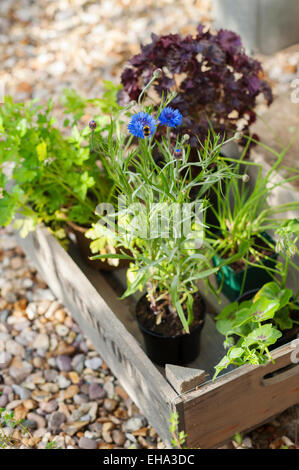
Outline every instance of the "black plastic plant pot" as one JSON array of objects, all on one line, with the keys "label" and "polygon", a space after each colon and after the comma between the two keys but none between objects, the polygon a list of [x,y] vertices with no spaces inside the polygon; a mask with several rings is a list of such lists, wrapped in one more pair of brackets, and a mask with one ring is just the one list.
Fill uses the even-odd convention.
[{"label": "black plastic plant pot", "polygon": [[[299,325],[294,325],[293,328],[285,330],[282,331],[282,335],[274,344],[269,346],[270,351],[286,344],[296,339],[299,332]],[[251,300],[259,290],[260,289],[253,289],[255,290],[248,291],[243,294],[235,300],[240,304],[242,301]],[[291,313],[293,318],[297,321],[299,321],[299,312],[297,311],[292,311]]]},{"label": "black plastic plant pot", "polygon": [[[229,265],[224,265],[216,274],[216,280],[219,287],[222,283],[222,293],[231,301],[235,301],[240,295],[244,276],[246,276],[244,285],[243,292],[247,292],[255,289],[259,289],[266,283],[274,280],[268,271],[262,267],[260,268],[251,266],[247,266],[247,270],[237,272]],[[274,269],[275,267],[278,254],[274,253],[269,259],[265,259],[261,262],[263,267]],[[222,258],[217,255],[213,257],[213,262],[214,266],[218,266],[223,261]],[[262,235],[271,242],[275,243],[268,234],[264,233]]]},{"label": "black plastic plant pot", "polygon": [[[200,351],[200,337],[204,324],[206,312],[206,305],[203,299],[201,298],[202,306],[203,304],[202,314],[203,318],[200,324],[193,329],[190,329],[190,333],[183,334],[176,336],[163,336],[152,331],[144,327],[141,323],[136,313],[137,323],[143,335],[147,354],[149,358],[159,366],[165,366],[165,364],[186,365],[196,359]],[[146,294],[140,298],[136,306],[136,312],[138,312],[140,303],[147,302]]]}]

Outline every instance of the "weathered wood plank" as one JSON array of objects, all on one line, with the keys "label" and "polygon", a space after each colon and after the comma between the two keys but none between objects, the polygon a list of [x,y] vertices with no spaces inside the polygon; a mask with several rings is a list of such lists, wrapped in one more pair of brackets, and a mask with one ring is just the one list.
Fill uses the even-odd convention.
[{"label": "weathered wood plank", "polygon": [[167,380],[169,381],[178,394],[181,394],[190,391],[206,380],[206,372],[203,370],[185,367],[178,366],[170,364],[166,364],[165,371]]},{"label": "weathered wood plank", "polygon": [[[46,228],[41,226],[34,232],[30,234],[24,239],[19,238],[19,242],[25,252],[30,258],[55,295],[66,307],[92,342],[99,353],[107,363],[120,382],[165,442],[169,444],[170,440],[168,419],[170,415],[171,403],[177,395],[143,351],[140,346],[113,312],[108,304],[69,255],[59,244]],[[113,298],[113,307],[118,310],[118,317],[127,317],[128,313],[124,304],[117,305],[117,299]],[[99,275],[99,283],[105,292],[106,297],[112,294]],[[98,274],[90,273],[93,277]]]},{"label": "weathered wood plank", "polygon": [[[293,350],[290,343],[273,351],[274,364],[270,362],[265,366],[253,366],[249,365],[243,366],[211,382],[202,385],[198,390],[185,395],[183,400],[178,398],[178,405],[184,424],[184,430],[187,434],[187,446],[193,448],[210,448],[218,445],[228,439],[234,434],[254,427],[291,406],[299,402],[299,364],[293,364],[290,357]],[[289,366],[289,372],[285,375],[285,370],[274,376],[276,380],[270,380],[273,378],[264,379],[265,375],[278,371]]]}]

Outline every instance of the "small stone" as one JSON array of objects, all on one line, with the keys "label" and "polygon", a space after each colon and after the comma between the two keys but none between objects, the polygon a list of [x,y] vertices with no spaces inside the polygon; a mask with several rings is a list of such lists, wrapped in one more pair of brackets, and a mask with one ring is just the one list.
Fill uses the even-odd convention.
[{"label": "small stone", "polygon": [[9,369],[9,373],[12,378],[18,383],[20,383],[24,381],[32,371],[33,368],[32,365],[24,361],[22,361],[20,365],[21,366],[11,366]]},{"label": "small stone", "polygon": [[111,433],[103,430],[102,433],[102,437],[106,443],[112,443],[113,441],[111,435]]},{"label": "small stone", "polygon": [[52,394],[48,392],[41,390],[37,390],[37,389],[33,391],[31,395],[33,399],[39,402],[42,401],[49,401],[51,398],[52,400]]},{"label": "small stone", "polygon": [[46,392],[53,394],[53,393],[57,393],[59,390],[59,388],[57,384],[48,382],[49,383],[47,383],[40,385],[40,389]]},{"label": "small stone", "polygon": [[84,403],[87,403],[89,400],[88,396],[84,394],[80,393],[81,394],[76,394],[73,398],[74,403],[78,405],[80,405]]},{"label": "small stone", "polygon": [[100,368],[103,362],[101,358],[97,357],[92,357],[94,358],[88,359],[85,362],[85,366],[94,370],[96,370]]},{"label": "small stone", "polygon": [[31,410],[37,408],[38,404],[34,400],[30,399],[27,399],[23,401],[23,404],[26,409]]},{"label": "small stone", "polygon": [[15,408],[14,409],[14,419],[18,421],[20,420],[25,419],[26,415],[27,415],[28,411],[23,405],[22,403]]},{"label": "small stone", "polygon": [[29,414],[28,412],[27,419],[29,419],[35,421],[37,423],[37,427],[40,428],[45,428],[46,426],[46,422],[45,418],[44,418],[36,413],[30,412]]},{"label": "small stone", "polygon": [[38,425],[36,421],[35,420],[25,419],[22,424],[25,428],[30,430],[31,431],[35,431],[38,427]]},{"label": "small stone", "polygon": [[79,374],[81,374],[84,368],[84,364],[85,356],[82,354],[78,354],[74,356],[72,360],[72,368]]},{"label": "small stone", "polygon": [[115,394],[115,391],[113,382],[110,380],[106,382],[105,382],[103,386],[103,387],[107,393],[107,396],[110,398],[114,398]]},{"label": "small stone", "polygon": [[47,335],[45,334],[38,334],[35,339],[32,345],[33,348],[36,349],[44,349],[48,350],[49,346],[49,339]]},{"label": "small stone", "polygon": [[17,270],[21,268],[23,266],[24,262],[23,258],[19,257],[21,256],[16,256],[12,258],[11,257],[10,264],[12,269]]},{"label": "small stone", "polygon": [[37,315],[37,307],[36,303],[32,302],[31,302],[27,305],[26,312],[27,316],[29,320],[33,320]]},{"label": "small stone", "polygon": [[57,324],[55,328],[57,334],[62,337],[67,336],[68,332],[69,334],[69,330],[65,325],[59,324]]},{"label": "small stone", "polygon": [[78,422],[73,422],[66,426],[65,425],[63,431],[67,434],[71,436],[72,436],[82,429],[87,425],[88,425],[89,421],[82,422],[80,421]]},{"label": "small stone", "polygon": [[106,433],[107,432],[112,431],[115,427],[114,423],[113,423],[109,421],[110,422],[107,422],[103,423],[102,427],[102,431]]},{"label": "small stone", "polygon": [[38,438],[42,438],[47,432],[47,429],[43,428],[39,428],[41,429],[38,429],[33,433],[34,437]]},{"label": "small stone", "polygon": [[17,407],[22,404],[22,400],[14,400],[10,401],[6,408],[8,409],[6,410],[11,410],[16,408]]},{"label": "small stone", "polygon": [[70,373],[69,371],[69,376],[73,384],[78,384],[80,382],[80,378],[77,372],[73,371],[71,371]]},{"label": "small stone", "polygon": [[118,406],[118,402],[116,400],[108,398],[105,398],[104,403],[104,408],[108,411],[113,412],[116,408]]},{"label": "small stone", "polygon": [[54,411],[50,416],[49,421],[49,427],[54,433],[58,433],[61,429],[62,424],[66,421],[66,415],[58,411]]},{"label": "small stone", "polygon": [[68,399],[72,398],[79,392],[79,388],[78,385],[70,385],[63,393],[63,397],[64,399]]},{"label": "small stone", "polygon": [[126,440],[126,438],[125,434],[118,430],[113,430],[111,435],[112,435],[113,442],[119,446],[123,446]]},{"label": "small stone", "polygon": [[46,413],[52,413],[58,409],[58,402],[55,400],[51,400],[47,402],[42,402],[40,405],[41,410]]},{"label": "small stone", "polygon": [[70,386],[72,382],[63,375],[59,375],[56,377],[56,381],[60,389],[64,389]]},{"label": "small stone", "polygon": [[89,387],[88,393],[91,400],[102,399],[106,397],[106,392],[104,389],[100,384],[96,383],[92,383]]},{"label": "small stone", "polygon": [[[34,357],[32,361],[34,366],[34,367],[39,368],[44,368],[46,362],[45,359],[38,356]],[[45,371],[46,373],[46,370]]]},{"label": "small stone", "polygon": [[128,395],[123,388],[118,385],[115,388],[115,393],[119,396],[124,400],[126,400],[130,397]]},{"label": "small stone", "polygon": [[56,370],[52,369],[48,369],[44,370],[44,376],[48,383],[49,382],[53,382],[57,379],[58,373]]},{"label": "small stone", "polygon": [[12,355],[16,356],[20,356],[23,357],[24,355],[24,348],[20,344],[15,341],[11,339],[6,343],[6,351]]},{"label": "small stone", "polygon": [[12,359],[12,357],[10,353],[4,351],[0,353],[0,369],[6,369],[9,365]]},{"label": "small stone", "polygon": [[0,408],[4,408],[7,406],[9,399],[8,401],[8,396],[5,394],[4,394],[0,396]]},{"label": "small stone", "polygon": [[63,324],[65,320],[66,316],[66,314],[64,310],[63,309],[59,309],[55,312],[54,316],[57,321]]},{"label": "small stone", "polygon": [[85,437],[81,437],[79,440],[79,447],[82,449],[97,449],[98,444],[97,443],[96,441]]},{"label": "small stone", "polygon": [[24,400],[28,399],[31,394],[30,391],[23,387],[19,385],[13,384],[12,386],[14,393],[20,397],[20,399]]},{"label": "small stone", "polygon": [[115,417],[122,420],[126,420],[128,417],[128,413],[126,409],[122,407],[118,407],[114,412]]},{"label": "small stone", "polygon": [[66,371],[68,372],[72,370],[71,360],[69,356],[65,355],[61,355],[56,358],[57,367],[62,371]]},{"label": "small stone", "polygon": [[136,416],[129,419],[125,424],[125,428],[127,432],[133,432],[138,430],[147,424],[147,423],[144,417],[140,417]]},{"label": "small stone", "polygon": [[66,343],[67,342],[62,341],[61,340],[56,348],[55,353],[57,356],[62,355],[66,355],[68,356],[74,354],[75,351],[75,347]]}]

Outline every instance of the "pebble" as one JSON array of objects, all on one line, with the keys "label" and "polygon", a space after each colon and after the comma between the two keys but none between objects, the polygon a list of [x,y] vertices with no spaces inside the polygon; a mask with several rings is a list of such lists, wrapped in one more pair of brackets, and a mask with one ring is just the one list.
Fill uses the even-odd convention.
[{"label": "pebble", "polygon": [[69,435],[72,436],[75,434],[87,425],[89,424],[89,421],[82,422],[80,421],[78,422],[73,422],[65,426],[64,427],[64,432]]},{"label": "pebble", "polygon": [[20,399],[25,400],[29,398],[31,394],[29,390],[19,385],[13,384],[12,386],[14,393],[20,397]]},{"label": "pebble", "polygon": [[0,353],[0,369],[6,369],[9,365],[12,359],[12,355],[9,353],[5,351],[4,351]]},{"label": "pebble", "polygon": [[80,393],[81,394],[76,394],[73,398],[75,404],[79,405],[85,403],[87,403],[89,401],[89,397],[87,395]]},{"label": "pebble", "polygon": [[96,383],[92,383],[89,387],[88,394],[90,399],[92,400],[101,399],[105,398],[106,394],[106,392],[104,389],[100,384]]},{"label": "pebble", "polygon": [[92,357],[94,358],[88,359],[85,362],[85,366],[94,370],[96,370],[100,368],[103,362],[101,358],[97,357]]},{"label": "pebble", "polygon": [[147,420],[143,417],[137,417],[137,416],[129,419],[125,424],[125,428],[127,432],[132,432],[136,431],[145,426],[146,426],[147,422]]},{"label": "pebble", "polygon": [[4,394],[0,396],[0,408],[3,408],[1,407],[5,408],[7,406],[9,399],[8,401],[8,396],[5,394]]},{"label": "pebble", "polygon": [[58,433],[61,429],[62,424],[66,422],[67,418],[66,418],[65,414],[62,413],[58,411],[54,411],[50,416],[49,421],[49,427],[54,433]]},{"label": "pebble", "polygon": [[71,363],[73,369],[79,374],[83,373],[84,365],[85,358],[84,354],[78,354],[74,356]]},{"label": "pebble", "polygon": [[45,428],[46,426],[46,422],[45,418],[44,418],[40,415],[36,413],[32,412],[31,412],[27,414],[27,419],[34,421],[37,423],[37,427],[40,428]]},{"label": "pebble", "polygon": [[68,399],[72,398],[79,392],[79,388],[78,385],[70,385],[63,393],[63,399]]},{"label": "pebble", "polygon": [[32,365],[27,362],[23,361],[22,361],[20,365],[21,366],[11,366],[9,369],[9,373],[12,378],[18,383],[23,382],[26,378],[31,373],[33,368]]},{"label": "pebble", "polygon": [[125,434],[120,431],[116,429],[112,431],[111,435],[114,442],[116,444],[119,446],[123,446],[126,440],[126,438]]},{"label": "pebble", "polygon": [[69,334],[69,330],[65,325],[59,324],[57,324],[55,328],[57,334],[62,337],[67,336],[68,332]]},{"label": "pebble", "polygon": [[37,307],[36,303],[32,302],[30,302],[27,306],[26,310],[27,318],[28,316],[29,320],[32,320],[36,317],[37,313]]},{"label": "pebble", "polygon": [[57,375],[56,380],[57,383],[60,389],[65,389],[71,385],[71,381],[68,379],[63,375]]},{"label": "pebble", "polygon": [[52,413],[58,409],[58,402],[55,400],[51,400],[47,402],[42,402],[40,405],[41,410],[46,413]]},{"label": "pebble", "polygon": [[72,366],[70,357],[66,355],[61,355],[56,358],[57,367],[58,367],[60,371],[66,371],[68,372],[72,370]]},{"label": "pebble", "polygon": [[[58,384],[59,388],[64,388],[60,386],[60,385],[58,377],[64,377],[60,375],[58,375],[58,372],[54,369],[46,369],[45,371],[44,369],[44,374],[45,380],[47,380],[49,382],[53,382],[56,380]],[[66,387],[68,386],[67,384]]]},{"label": "pebble", "polygon": [[81,437],[79,440],[79,447],[82,449],[97,449],[98,444],[97,443],[95,440],[87,438],[88,437]]},{"label": "pebble", "polygon": [[118,406],[118,402],[117,401],[113,399],[105,398],[104,403],[104,408],[108,411],[113,412],[116,408]]},{"label": "pebble", "polygon": [[38,427],[38,424],[36,420],[26,419],[25,419],[22,424],[25,428],[31,431],[35,431]]},{"label": "pebble", "polygon": [[33,401],[35,400],[29,399],[27,399],[23,401],[23,404],[26,409],[30,410],[34,409],[38,406],[37,402]]},{"label": "pebble", "polygon": [[20,344],[15,341],[11,339],[6,343],[6,351],[12,355],[16,356],[20,356],[23,357],[24,355],[24,348]]},{"label": "pebble", "polygon": [[32,345],[33,348],[36,349],[46,349],[46,351],[49,347],[49,339],[47,335],[45,334],[38,334],[35,339]]}]

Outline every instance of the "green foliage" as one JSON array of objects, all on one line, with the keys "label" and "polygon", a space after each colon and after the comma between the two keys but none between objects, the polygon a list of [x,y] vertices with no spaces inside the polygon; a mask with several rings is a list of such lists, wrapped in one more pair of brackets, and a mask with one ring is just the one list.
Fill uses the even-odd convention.
[{"label": "green foliage", "polygon": [[226,337],[225,343],[228,347],[228,352],[215,367],[214,380],[220,372],[232,364],[239,366],[245,364],[264,364],[270,359],[272,359],[268,348],[276,343],[276,342],[282,335],[281,330],[292,328],[295,322],[291,316],[291,312],[299,309],[292,297],[292,293],[291,289],[283,288],[275,282],[271,282],[264,285],[254,296],[251,300],[245,300],[239,304],[235,302],[226,306],[216,318],[216,326],[218,331]]},{"label": "green foliage", "polygon": [[178,431],[179,421],[179,417],[177,412],[171,412],[171,414],[169,420],[170,423],[169,430],[171,434],[172,438],[171,443],[173,448],[182,449],[187,437],[186,433],[183,431]]},{"label": "green foliage", "polygon": [[[151,307],[156,316],[156,323],[159,324],[165,317],[165,304],[172,313],[179,316],[185,331],[188,332],[193,320],[193,298],[198,289],[197,283],[199,279],[206,279],[220,268],[211,266],[211,249],[202,237],[203,227],[200,221],[190,220],[190,230],[184,231],[183,222],[188,222],[188,215],[183,212],[184,205],[192,212],[199,206],[204,224],[208,190],[216,181],[233,176],[229,165],[223,161],[219,155],[223,143],[218,135],[207,138],[196,162],[189,162],[190,145],[185,144],[184,138],[177,140],[175,147],[181,150],[180,158],[175,157],[168,133],[161,143],[153,139],[139,139],[136,144],[122,132],[123,116],[118,116],[109,123],[109,136],[106,141],[99,135],[95,140],[95,151],[104,156],[102,160],[110,179],[114,181],[120,204],[114,215],[117,222],[117,231],[108,216],[102,216],[85,235],[92,240],[91,247],[94,252],[101,243],[101,237],[113,237],[119,253],[95,255],[92,259],[123,258],[132,260],[128,274],[128,287],[123,297],[127,297],[138,290],[146,288]],[[163,156],[163,164],[158,165],[155,160],[156,151]],[[173,95],[163,103],[163,107],[168,105]],[[194,169],[198,170],[195,178],[192,173]],[[151,107],[146,107],[145,111],[150,112]],[[181,211],[178,216],[177,210]]]},{"label": "green foliage", "polygon": [[11,436],[10,432],[7,432],[6,429],[16,429],[20,430],[23,437],[31,437],[30,433],[27,427],[23,425],[24,419],[16,420],[14,417],[14,411],[9,412],[4,408],[0,408],[0,448],[4,449],[13,447],[17,447],[22,444],[22,440],[18,440]]},{"label": "green foliage", "polygon": [[[113,186],[104,167],[101,163],[99,155],[93,152],[90,147],[92,132],[87,126],[80,131],[76,122],[84,113],[87,101],[79,96],[74,90],[65,90],[64,100],[66,112],[74,114],[74,121],[71,135],[67,137],[55,126],[55,120],[51,114],[52,104],[51,100],[44,106],[38,106],[34,100],[26,104],[13,102],[12,97],[6,97],[0,111],[0,187],[2,191],[0,202],[0,225],[5,226],[13,221],[16,214],[23,216],[15,222],[23,237],[41,222],[48,226],[54,235],[60,240],[65,240],[67,224],[71,223],[87,226],[97,219],[94,212],[98,201],[109,201]],[[103,108],[107,98],[106,108],[113,108],[113,87],[107,84],[108,89],[102,103]],[[98,127],[96,134],[102,133],[106,130]]]},{"label": "green foliage", "polygon": [[[266,270],[273,279],[278,275],[284,280],[288,269],[282,271],[280,264],[265,265],[262,261],[274,259],[278,252],[285,262],[287,257],[296,253],[294,229],[299,233],[299,226],[298,221],[288,218],[288,211],[299,211],[299,202],[291,202],[269,207],[267,200],[275,191],[279,187],[290,181],[294,181],[299,178],[298,172],[287,178],[278,180],[275,176],[275,171],[279,172],[281,168],[286,149],[279,154],[266,147],[277,159],[269,171],[264,174],[262,165],[244,160],[251,139],[248,139],[248,144],[239,160],[229,159],[226,160],[235,164],[234,171],[237,175],[244,173],[241,179],[233,178],[224,185],[220,182],[215,186],[216,204],[210,208],[215,218],[215,224],[210,226],[209,233],[209,241],[218,256],[228,265],[238,261],[243,263],[245,272],[241,294],[245,285],[247,268],[252,266]],[[264,234],[271,231],[275,232],[280,237],[277,244]],[[250,185],[250,178],[246,173],[251,168],[256,174],[254,185]],[[268,254],[262,254],[264,249]]]}]

